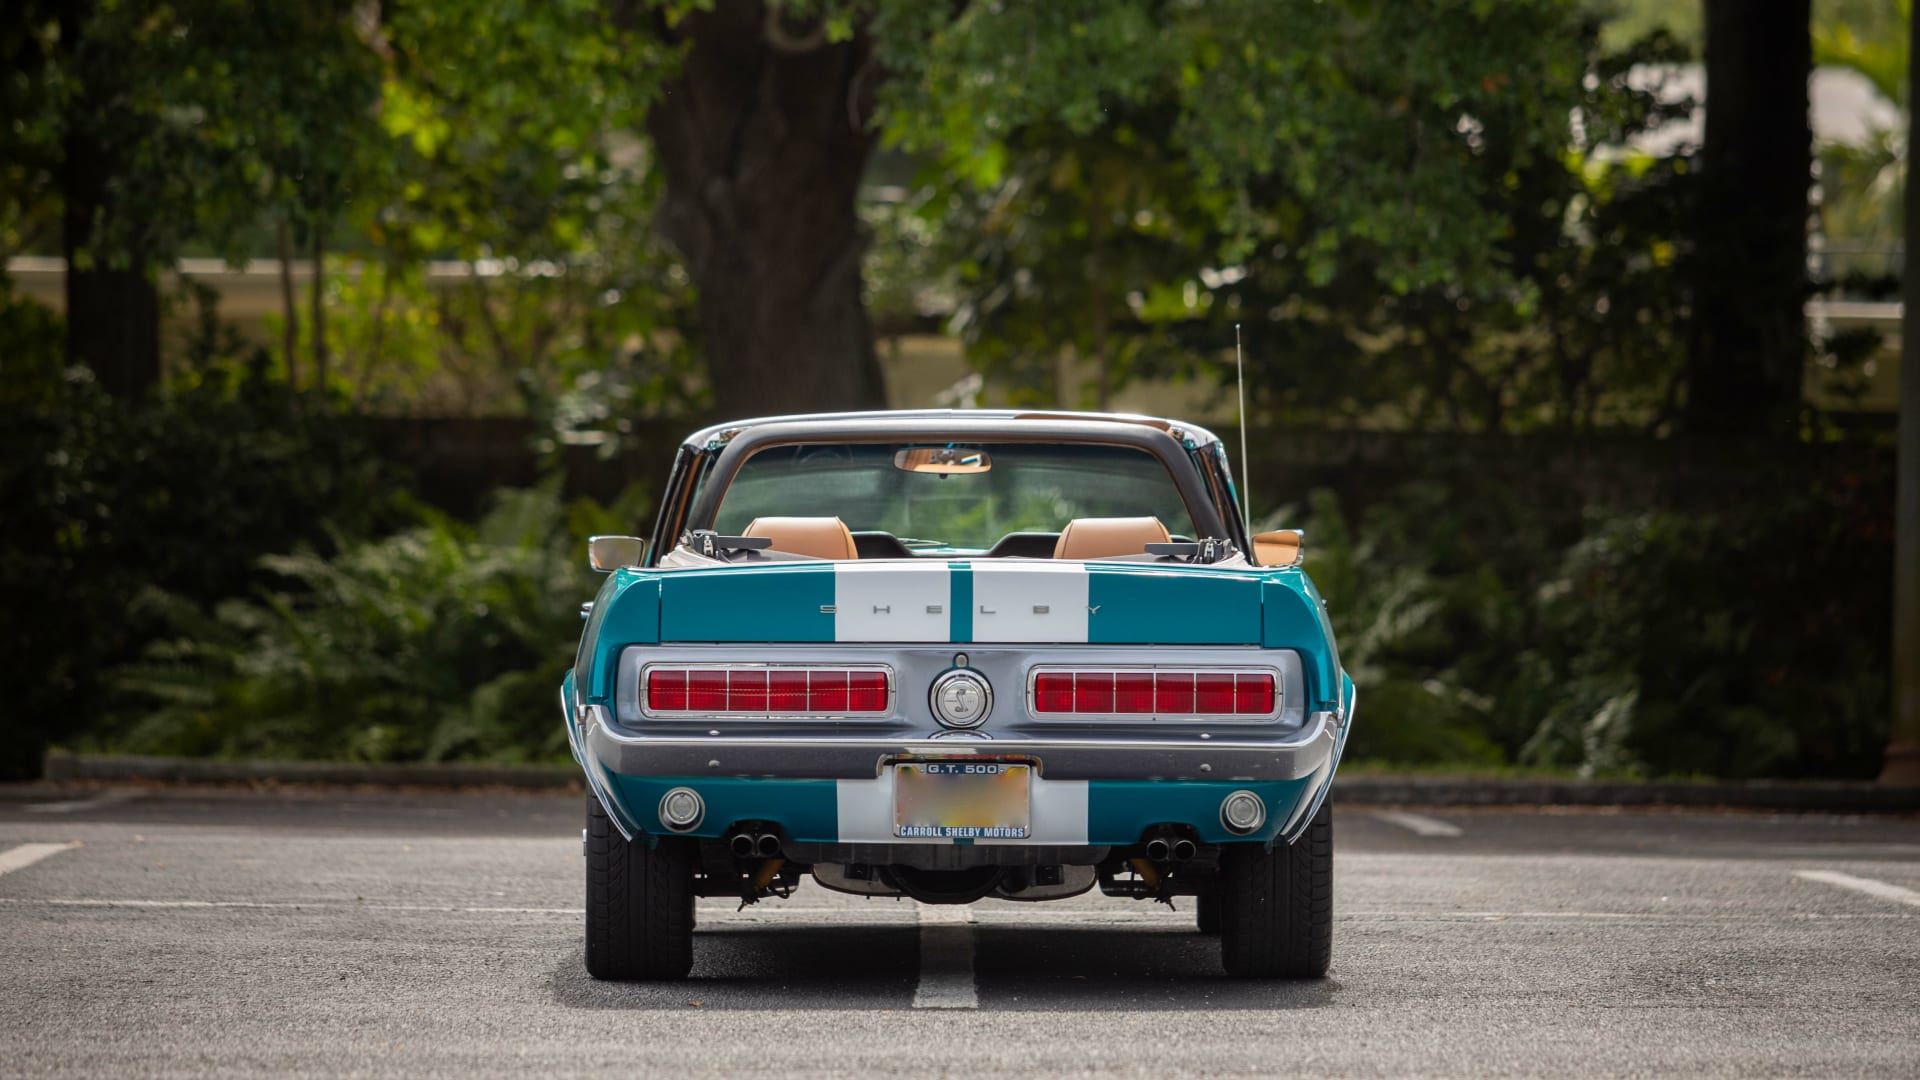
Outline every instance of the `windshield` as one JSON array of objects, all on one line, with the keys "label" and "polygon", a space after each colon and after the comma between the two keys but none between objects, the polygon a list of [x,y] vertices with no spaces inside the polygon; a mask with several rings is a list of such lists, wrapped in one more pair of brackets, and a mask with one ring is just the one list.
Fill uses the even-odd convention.
[{"label": "windshield", "polygon": [[958,449],[983,451],[989,465],[982,471],[949,473],[915,471],[900,466],[900,451],[925,449],[930,443],[804,444],[770,447],[745,460],[722,497],[713,528],[723,534],[740,535],[755,518],[774,516],[839,516],[853,532],[889,532],[912,550],[985,551],[1010,532],[1060,532],[1073,518],[1155,516],[1176,537],[1192,537],[1193,525],[1173,479],[1160,459],[1143,450],[1125,446],[1003,443],[951,444]]}]

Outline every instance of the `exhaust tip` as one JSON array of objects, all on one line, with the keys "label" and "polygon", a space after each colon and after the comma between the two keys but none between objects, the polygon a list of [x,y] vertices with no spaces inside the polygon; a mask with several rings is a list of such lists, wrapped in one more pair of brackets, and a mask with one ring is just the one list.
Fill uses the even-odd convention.
[{"label": "exhaust tip", "polygon": [[730,849],[735,856],[744,857],[752,856],[755,849],[755,842],[753,837],[746,833],[736,833],[729,840]]},{"label": "exhaust tip", "polygon": [[1193,841],[1182,838],[1173,842],[1171,846],[1171,854],[1175,860],[1184,861],[1192,859],[1197,852],[1197,846]]},{"label": "exhaust tip", "polygon": [[1167,841],[1161,838],[1155,838],[1147,843],[1146,852],[1149,859],[1156,861],[1163,861],[1167,859],[1170,853],[1170,846]]},{"label": "exhaust tip", "polygon": [[754,840],[754,852],[762,857],[771,857],[778,854],[781,849],[781,839],[777,834],[759,834]]}]

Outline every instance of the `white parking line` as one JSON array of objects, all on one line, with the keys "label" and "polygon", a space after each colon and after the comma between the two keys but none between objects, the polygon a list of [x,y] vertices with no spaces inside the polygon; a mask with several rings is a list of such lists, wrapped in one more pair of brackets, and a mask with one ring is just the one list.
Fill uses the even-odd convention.
[{"label": "white parking line", "polygon": [[140,797],[142,791],[121,789],[106,791],[89,798],[47,803],[31,804],[24,807],[27,812],[61,814],[80,812],[104,808],[132,801]]},{"label": "white parking line", "polygon": [[70,849],[77,845],[62,843],[30,843],[20,845],[0,854],[0,875],[22,869],[50,856]]},{"label": "white parking line", "polygon": [[1422,815],[1398,811],[1375,811],[1372,816],[1379,820],[1405,828],[1420,836],[1433,837],[1457,837],[1463,835],[1463,830],[1458,826],[1433,818]]},{"label": "white parking line", "polygon": [[1920,907],[1920,892],[1888,883],[1838,872],[1817,870],[1795,871],[1797,877],[1852,890],[1881,899]]},{"label": "white parking line", "polygon": [[974,1009],[979,1006],[974,979],[974,935],[973,914],[969,905],[919,905],[920,939],[920,970],[912,1004],[913,1008]]}]

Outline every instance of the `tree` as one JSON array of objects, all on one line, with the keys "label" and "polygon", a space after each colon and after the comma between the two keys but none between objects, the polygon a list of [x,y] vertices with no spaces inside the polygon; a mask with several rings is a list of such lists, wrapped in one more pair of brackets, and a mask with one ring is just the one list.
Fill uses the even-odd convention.
[{"label": "tree", "polygon": [[1797,432],[1807,343],[1805,321],[1808,200],[1812,155],[1807,82],[1813,60],[1809,0],[1704,0],[1708,100],[1691,265],[1693,315],[1689,346],[1687,427],[1703,434],[1781,436]]},{"label": "tree", "polygon": [[[1671,254],[1687,220],[1674,203],[1687,182],[1685,163],[1630,151],[1636,137],[1689,114],[1692,102],[1663,97],[1640,73],[1684,58],[1680,44],[1662,32],[1614,49],[1599,45],[1600,22],[1565,4],[1511,4],[1483,12],[1469,5],[1286,8],[1289,43],[1274,44],[1254,10],[1210,5],[1221,21],[1142,29],[1196,56],[1120,93],[1093,90],[1102,65],[1068,33],[1019,24],[964,27],[976,50],[890,97],[912,105],[903,133],[938,157],[910,205],[956,269],[957,315],[971,358],[1022,403],[1079,404],[1101,396],[1058,385],[1061,348],[1110,361],[1112,381],[1179,374],[1210,382],[1234,369],[1216,360],[1234,322],[1247,322],[1253,407],[1271,421],[1384,422],[1461,431],[1665,426],[1680,386],[1673,328],[1684,315]],[[1116,50],[1109,67],[1148,72],[1164,43],[1096,24],[1084,35]],[[1015,56],[1020,70],[967,74],[1002,53]],[[1056,41],[1063,54],[1022,55],[1021,40]],[[1220,70],[1250,53],[1258,63],[1233,75]],[[1261,107],[1231,100],[1234,79]]]},{"label": "tree", "polygon": [[[138,175],[137,158],[159,133],[150,114],[136,104],[139,37],[128,24],[128,14],[109,6],[104,12],[90,0],[59,4],[57,43],[73,88],[60,106],[60,185],[63,202],[62,243],[68,269],[65,281],[68,363],[86,363],[109,393],[122,397],[137,396],[159,381],[159,297],[155,280],[158,250],[166,247],[150,203],[149,177]],[[122,188],[134,189],[131,198],[120,194]]]},{"label": "tree", "polygon": [[161,5],[103,0],[27,0],[10,8],[0,25],[10,64],[8,153],[36,166],[57,193],[66,273],[67,361],[92,367],[102,386],[117,397],[140,397],[160,379],[159,275],[189,242],[206,243],[238,259],[263,207],[298,206],[323,220],[347,199],[343,160],[370,122],[377,70],[355,31],[356,0],[336,0],[261,8],[235,0],[183,0]]},{"label": "tree", "polygon": [[886,406],[885,392],[862,294],[860,267],[867,240],[856,213],[856,196],[874,141],[874,92],[883,78],[868,27],[846,24],[829,40],[825,23],[791,30],[779,5],[750,0],[721,0],[678,21],[656,12],[662,39],[688,45],[681,72],[664,87],[646,122],[666,178],[666,194],[658,215],[662,231],[679,249],[698,292],[698,309],[716,408],[726,415],[743,415]]},{"label": "tree", "polygon": [[[1920,784],[1920,335],[1909,331],[1902,334],[1896,506],[1896,545],[1892,683],[1894,715],[1882,781],[1889,783]],[[1910,173],[1904,196],[1906,205],[1904,237],[1909,260],[1903,283],[1906,313],[1920,312],[1920,274],[1912,270],[1912,253],[1920,251],[1920,187],[1911,182]],[[1909,21],[1909,58],[1920,58],[1920,20]],[[1908,147],[1920,136],[1920,116],[1908,107]]]},{"label": "tree", "polygon": [[[747,412],[874,404],[881,395],[855,272],[865,240],[853,205],[878,118],[880,138],[990,189],[1012,172],[1017,154],[1056,152],[1105,170],[1101,152],[1147,107],[1166,110],[1143,134],[1189,178],[1177,200],[1210,208],[1198,219],[1215,239],[1206,265],[1233,265],[1267,237],[1299,232],[1298,261],[1314,281],[1326,282],[1350,251],[1364,251],[1373,286],[1399,293],[1452,281],[1482,287],[1506,275],[1494,243],[1507,228],[1467,144],[1476,115],[1510,116],[1529,133],[1565,128],[1565,113],[1533,92],[1542,80],[1573,86],[1581,53],[1566,41],[1580,7],[1572,0],[1414,4],[1241,0],[1192,5],[1156,0],[1064,0],[1043,4],[927,3],[922,0],[721,0],[691,14],[661,1],[652,8],[658,33],[686,47],[684,67],[651,112],[648,124],[668,182],[661,218],[701,292],[701,323],[721,409]],[[1076,220],[1085,293],[1070,309],[1084,314],[1075,348],[1108,370],[1133,304],[1122,282],[1133,188],[1105,172],[1059,185],[1047,199],[1048,212]],[[1530,137],[1521,153],[1561,151]],[[1277,189],[1298,201],[1270,201]]]}]

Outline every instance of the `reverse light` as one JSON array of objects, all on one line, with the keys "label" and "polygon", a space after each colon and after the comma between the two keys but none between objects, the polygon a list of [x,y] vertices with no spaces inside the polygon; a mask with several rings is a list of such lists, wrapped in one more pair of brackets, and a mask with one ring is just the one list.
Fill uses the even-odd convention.
[{"label": "reverse light", "polygon": [[1121,670],[1048,668],[1035,670],[1031,676],[1030,707],[1035,716],[1145,716],[1224,719],[1270,719],[1275,715],[1279,697],[1279,681],[1273,671],[1191,670]]},{"label": "reverse light", "polygon": [[893,689],[891,672],[883,667],[735,666],[683,666],[657,665],[645,669],[641,694],[646,715],[667,717],[750,716],[813,716],[881,715],[890,712]]},{"label": "reverse light", "polygon": [[704,802],[697,792],[685,787],[677,787],[670,790],[662,797],[657,811],[663,824],[677,831],[689,829],[698,823],[704,815]]},{"label": "reverse light", "polygon": [[1221,807],[1221,820],[1228,829],[1239,834],[1250,833],[1264,823],[1266,815],[1264,803],[1256,793],[1245,790],[1238,790],[1228,795],[1223,801]]}]

